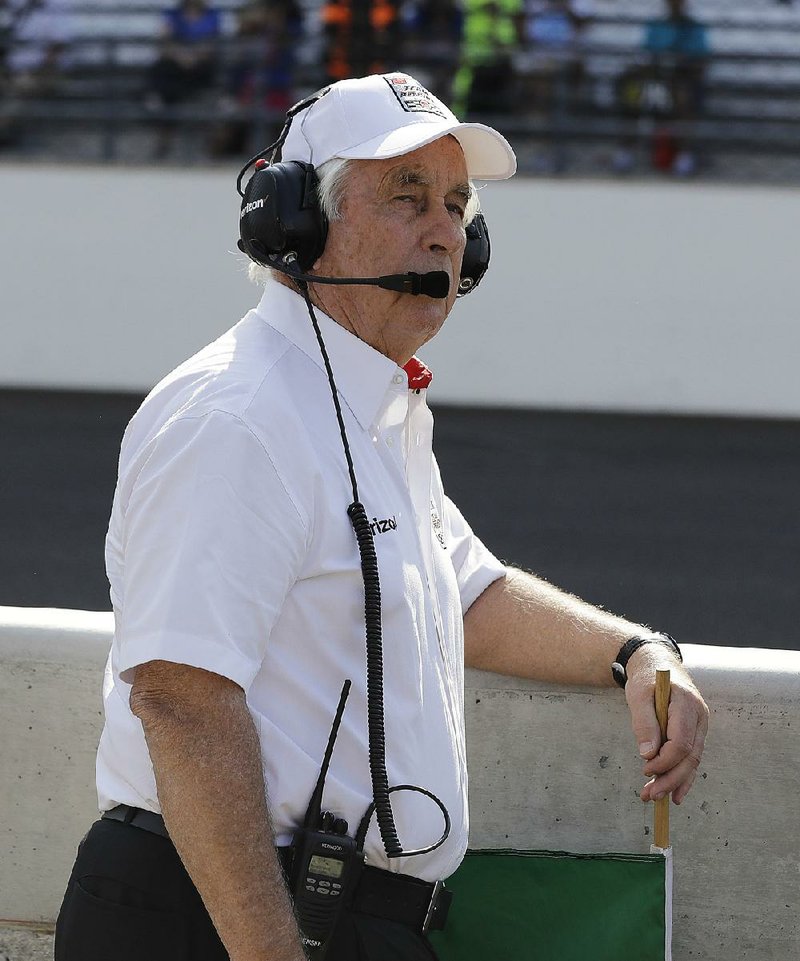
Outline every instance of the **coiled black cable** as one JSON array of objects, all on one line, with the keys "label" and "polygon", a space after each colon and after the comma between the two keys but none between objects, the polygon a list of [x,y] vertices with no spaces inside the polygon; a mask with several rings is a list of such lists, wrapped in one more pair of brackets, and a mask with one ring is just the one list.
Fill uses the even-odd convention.
[{"label": "coiled black cable", "polygon": [[[373,796],[373,801],[363,818],[359,832],[362,847],[371,814],[375,812],[383,845],[388,858],[416,855],[429,852],[440,846],[450,834],[450,819],[444,804],[429,791],[408,784],[389,788],[386,764],[381,597],[378,563],[373,535],[365,507],[360,501],[355,473],[339,400],[330,362],[309,294],[307,283],[296,281],[300,286],[318,342],[327,374],[340,431],[353,492],[353,503],[346,509],[357,540],[365,595],[365,621],[367,668],[367,705],[369,748],[369,763]],[[425,848],[404,852],[398,836],[391,805],[390,794],[402,790],[415,791],[433,799],[444,814],[445,829],[438,842]]]},{"label": "coiled black cable", "polygon": [[367,668],[367,706],[369,741],[369,762],[376,815],[382,840],[388,857],[397,857],[403,854],[392,813],[386,763],[384,702],[383,693],[383,668],[381,598],[378,566],[373,535],[364,505],[356,500],[347,510],[358,544],[364,584]]},{"label": "coiled black cable", "polygon": [[[442,813],[444,822],[444,831],[438,841],[426,847],[410,851],[400,850],[397,856],[409,857],[428,853],[439,847],[449,835],[451,824],[449,814],[443,802],[428,790],[412,785],[398,785],[389,788],[389,794],[405,791],[418,793],[431,799],[439,808]],[[368,807],[360,823],[355,836],[355,840],[359,850],[363,849],[372,815],[377,810],[374,800]]]}]

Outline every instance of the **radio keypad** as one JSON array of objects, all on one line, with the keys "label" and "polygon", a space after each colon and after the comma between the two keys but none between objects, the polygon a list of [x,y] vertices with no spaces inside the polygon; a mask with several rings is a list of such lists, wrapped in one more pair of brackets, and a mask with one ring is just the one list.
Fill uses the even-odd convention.
[{"label": "radio keypad", "polygon": [[341,893],[342,885],[338,883],[325,880],[318,879],[311,877],[307,877],[305,887],[307,891],[313,892],[327,896],[337,897]]}]

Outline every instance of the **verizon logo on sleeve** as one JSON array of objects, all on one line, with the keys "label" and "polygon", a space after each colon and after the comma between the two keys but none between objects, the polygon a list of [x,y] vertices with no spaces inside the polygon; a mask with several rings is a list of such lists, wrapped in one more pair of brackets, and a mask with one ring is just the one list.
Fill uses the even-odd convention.
[{"label": "verizon logo on sleeve", "polygon": [[435,505],[431,501],[431,519],[433,531],[442,548],[446,550],[447,546],[445,542],[443,524]]}]

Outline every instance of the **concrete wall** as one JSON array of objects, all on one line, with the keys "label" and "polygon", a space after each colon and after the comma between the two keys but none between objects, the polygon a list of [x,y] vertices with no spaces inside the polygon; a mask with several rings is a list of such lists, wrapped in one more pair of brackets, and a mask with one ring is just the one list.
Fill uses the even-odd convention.
[{"label": "concrete wall", "polygon": [[[522,179],[488,186],[481,192],[493,239],[493,265],[480,290],[457,305],[443,332],[422,354],[436,370],[433,398],[441,402],[651,411],[800,416],[800,387],[796,359],[800,352],[795,261],[800,191],[775,188],[741,188],[672,183],[564,182]],[[229,326],[258,298],[244,276],[242,258],[235,249],[237,212],[232,170],[22,167],[0,166],[0,296],[3,337],[0,358],[0,385],[145,391],[176,363]]]},{"label": "concrete wall", "polygon": [[[672,838],[675,855],[675,961],[703,958],[707,961],[784,961],[795,956],[799,935],[797,793],[800,771],[797,730],[800,725],[800,653],[686,645],[684,653],[712,710],[710,737],[696,786],[683,806],[672,809]],[[95,816],[94,753],[101,727],[101,680],[111,629],[110,614],[0,608],[0,810],[0,952],[13,961],[43,957],[50,944],[40,934],[55,917],[77,843]],[[618,690],[565,689],[478,672],[468,672],[466,700],[471,780],[472,846],[647,852],[652,811],[636,797],[643,780],[623,698]]]}]

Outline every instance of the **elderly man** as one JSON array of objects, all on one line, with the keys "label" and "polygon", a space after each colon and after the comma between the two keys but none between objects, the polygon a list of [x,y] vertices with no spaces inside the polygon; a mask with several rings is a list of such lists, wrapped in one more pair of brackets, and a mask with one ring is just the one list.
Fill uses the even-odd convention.
[{"label": "elderly man", "polygon": [[[174,371],[150,394],[126,431],[106,551],[116,628],[105,684],[106,723],[98,754],[99,819],[82,843],[58,921],[56,960],[185,958],[242,961],[298,961],[305,956],[380,961],[434,957],[424,933],[444,913],[440,882],[456,869],[466,849],[468,828],[463,709],[463,665],[569,683],[607,685],[615,659],[627,670],[625,691],[646,773],[643,801],[669,794],[679,804],[691,787],[703,747],[708,712],[669,638],[590,606],[523,572],[506,568],[482,545],[444,491],[431,447],[432,421],[425,397],[429,374],[413,354],[439,331],[455,301],[475,198],[470,179],[504,179],[515,171],[513,152],[496,130],[462,123],[409,76],[396,74],[337,83],[292,115],[282,138],[282,163],[272,169],[260,161],[243,197],[242,246],[261,264],[275,268],[259,305],[225,335]],[[311,208],[316,234],[297,259],[281,223],[275,252],[250,232],[249,217],[269,210],[285,176],[301,184],[293,216]],[[352,681],[322,792],[325,816],[306,819],[345,679]],[[373,285],[326,285],[320,278],[369,278],[412,272],[435,279],[420,295]],[[654,675],[659,666],[673,669],[668,740],[662,744],[654,709]],[[364,641],[365,592],[373,629],[369,681]],[[358,540],[347,513],[351,500],[365,511]],[[379,798],[382,764],[387,785],[417,787]],[[395,837],[371,816],[373,804],[397,827]],[[312,848],[305,828],[319,829],[330,843]]]}]

